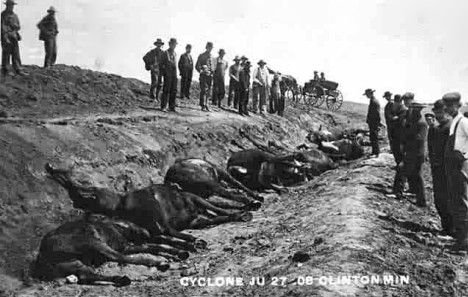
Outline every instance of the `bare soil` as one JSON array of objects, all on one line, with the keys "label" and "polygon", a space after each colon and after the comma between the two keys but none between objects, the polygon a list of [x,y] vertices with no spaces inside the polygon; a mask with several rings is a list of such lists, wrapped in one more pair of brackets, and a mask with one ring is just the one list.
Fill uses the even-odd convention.
[{"label": "bare soil", "polygon": [[[339,112],[330,112],[320,108],[287,108],[284,119],[276,115],[241,117],[232,110],[213,108],[211,113],[201,112],[196,103],[199,89],[195,83],[191,100],[178,100],[178,113],[164,113],[157,110],[156,104],[148,100],[148,85],[137,80],[60,65],[54,70],[44,70],[37,67],[27,67],[28,77],[3,77],[0,86],[0,108],[9,116],[0,120],[0,208],[0,296],[285,296],[468,296],[466,280],[468,270],[464,257],[447,253],[452,240],[438,236],[440,225],[432,204],[431,181],[428,166],[424,168],[427,192],[431,207],[427,209],[418,209],[411,200],[399,201],[388,197],[376,189],[391,186],[394,173],[392,156],[384,153],[377,159],[360,159],[328,172],[308,183],[291,189],[290,193],[279,196],[272,193],[265,194],[265,203],[249,223],[235,223],[189,232],[205,239],[209,244],[208,249],[192,255],[183,263],[174,263],[169,271],[163,273],[141,266],[130,265],[123,267],[111,262],[98,269],[104,273],[128,275],[134,282],[129,287],[64,285],[61,281],[46,283],[35,282],[29,278],[28,269],[37,252],[42,235],[60,224],[78,217],[80,212],[73,209],[66,192],[43,175],[44,162],[75,168],[74,177],[83,184],[106,186],[122,191],[162,182],[164,174],[175,158],[186,156],[202,157],[224,167],[231,152],[255,146],[238,132],[242,129],[259,142],[274,140],[291,149],[304,142],[308,128],[321,126],[331,127],[330,114],[340,127],[364,127],[366,106],[346,102]],[[181,273],[197,277],[242,277],[246,284],[252,277],[266,277],[265,286],[184,286],[180,284]],[[409,284],[319,283],[319,276],[372,275],[381,276],[385,274],[409,276]],[[292,260],[297,251],[311,257],[301,264]],[[301,284],[307,276],[313,277],[313,284]]]}]

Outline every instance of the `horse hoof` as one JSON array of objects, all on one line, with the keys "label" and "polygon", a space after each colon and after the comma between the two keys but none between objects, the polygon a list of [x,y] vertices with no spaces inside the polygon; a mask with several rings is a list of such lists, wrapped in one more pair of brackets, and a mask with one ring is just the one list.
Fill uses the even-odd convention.
[{"label": "horse hoof", "polygon": [[121,286],[127,286],[131,284],[131,281],[129,277],[125,276],[121,277],[120,276],[116,282],[116,285]]},{"label": "horse hoof", "polygon": [[158,264],[157,269],[162,272],[163,272],[167,271],[170,267],[170,264],[168,263],[164,263],[159,265]]},{"label": "horse hoof", "polygon": [[246,205],[246,210],[250,210],[255,211],[259,209],[262,205],[262,203],[258,201],[254,201]]},{"label": "horse hoof", "polygon": [[181,260],[187,260],[185,259],[189,258],[189,252],[185,251],[180,251],[178,254],[178,258]]},{"label": "horse hoof", "polygon": [[255,200],[259,201],[263,203],[264,201],[264,197],[260,196],[261,195],[256,195],[255,198]]},{"label": "horse hoof", "polygon": [[45,165],[45,171],[49,173],[52,173],[54,169],[53,168],[52,166],[48,161]]},{"label": "horse hoof", "polygon": [[252,213],[248,212],[244,212],[236,214],[236,217],[237,221],[244,222],[252,221],[253,217]]},{"label": "horse hoof", "polygon": [[197,239],[194,244],[194,245],[197,250],[200,249],[206,249],[208,245],[207,242],[201,239]]}]

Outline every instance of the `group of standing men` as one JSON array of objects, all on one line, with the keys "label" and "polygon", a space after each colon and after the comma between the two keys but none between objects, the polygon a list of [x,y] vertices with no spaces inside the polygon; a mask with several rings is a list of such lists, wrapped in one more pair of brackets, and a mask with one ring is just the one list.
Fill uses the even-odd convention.
[{"label": "group of standing men", "polygon": [[[457,92],[447,93],[433,104],[432,113],[426,113],[423,118],[421,112],[425,105],[414,102],[414,94],[409,92],[401,96],[386,92],[383,97],[388,101],[384,111],[390,145],[396,164],[396,173],[394,182],[393,191],[397,199],[403,199],[405,179],[409,186],[408,194],[416,196],[416,204],[421,207],[426,207],[426,202],[424,182],[422,175],[422,166],[426,159],[430,162],[433,184],[434,203],[441,220],[442,232],[455,238],[456,242],[454,249],[460,251],[468,251],[468,119],[460,112],[461,104],[461,95]],[[364,92],[370,100],[368,118],[368,122],[371,133],[372,153],[377,156],[379,152],[377,136],[380,125],[380,106],[373,90],[369,89]],[[428,149],[426,154],[426,144]]]},{"label": "group of standing men", "polygon": [[[8,68],[11,60],[13,68],[18,75],[28,75],[20,69],[22,65],[20,55],[19,42],[22,38],[19,32],[21,28],[19,19],[16,13],[14,13],[14,6],[18,4],[13,0],[6,0],[5,4],[6,6],[5,10],[1,12],[1,35],[2,57],[2,75],[6,76],[11,74]],[[39,36],[39,40],[43,41],[45,50],[44,68],[49,68],[55,65],[57,57],[57,44],[56,39],[58,32],[58,28],[55,16],[56,11],[54,7],[50,7],[47,11],[48,14],[36,25],[40,31]]]},{"label": "group of standing men", "polygon": [[226,53],[224,49],[220,49],[216,58],[212,56],[213,42],[207,42],[204,53],[200,54],[194,64],[191,54],[192,46],[188,43],[185,52],[178,61],[174,51],[177,41],[174,37],[169,40],[169,47],[167,51],[161,50],[164,43],[159,37],[154,43],[155,48],[144,55],[145,69],[151,72],[150,98],[159,100],[159,91],[163,90],[161,98],[161,110],[165,111],[167,105],[169,102],[169,111],[175,111],[177,88],[177,68],[181,77],[180,98],[190,99],[190,89],[194,68],[199,73],[200,93],[199,105],[202,111],[210,111],[208,104],[208,97],[211,90],[211,104],[220,107],[226,95],[225,84],[225,77],[227,72],[230,79],[227,100],[228,107],[233,106],[242,115],[249,116],[247,108],[249,98],[251,77],[253,78],[252,89],[253,94],[252,111],[256,113],[264,114],[267,98],[270,97],[270,112],[276,112],[282,116],[284,108],[284,93],[281,88],[280,75],[276,74],[271,82],[266,62],[261,59],[251,75],[251,63],[246,56],[235,56],[233,65],[229,67],[229,63],[224,58]]}]

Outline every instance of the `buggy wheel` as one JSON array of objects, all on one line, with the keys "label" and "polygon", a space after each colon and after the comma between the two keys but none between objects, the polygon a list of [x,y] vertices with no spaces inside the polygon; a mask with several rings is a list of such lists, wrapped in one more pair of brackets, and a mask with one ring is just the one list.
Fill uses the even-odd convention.
[{"label": "buggy wheel", "polygon": [[317,101],[315,105],[317,107],[319,107],[324,103],[325,99],[325,95],[321,95],[323,96],[318,97]]},{"label": "buggy wheel", "polygon": [[307,102],[307,105],[311,107],[315,106],[316,103],[318,99],[316,95],[317,94],[306,93],[304,99],[305,102]]},{"label": "buggy wheel", "polygon": [[338,110],[341,106],[343,102],[343,98],[342,93],[338,90],[336,90],[337,96],[328,96],[326,101],[327,107],[330,110],[334,111]]}]

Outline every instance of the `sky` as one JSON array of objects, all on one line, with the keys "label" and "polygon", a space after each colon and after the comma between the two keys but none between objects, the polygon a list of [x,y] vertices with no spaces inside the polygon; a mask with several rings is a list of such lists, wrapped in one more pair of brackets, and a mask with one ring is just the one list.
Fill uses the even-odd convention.
[{"label": "sky", "polygon": [[145,71],[142,56],[151,49],[156,38],[162,38],[167,43],[172,36],[178,39],[177,52],[179,56],[185,51],[185,45],[189,43],[193,45],[192,53],[195,59],[203,51],[207,40],[214,43],[214,55],[221,47],[227,51],[226,57],[231,64],[234,55],[246,55],[256,65],[259,59],[264,59],[270,69],[294,76],[302,84],[312,78],[314,70],[325,72],[327,79],[337,82],[345,100],[364,103],[369,102],[362,94],[366,88],[374,88],[379,99],[387,89],[395,94],[410,91],[414,93],[417,102],[431,103],[440,98],[445,92],[460,91],[464,102],[468,96],[468,41],[466,37],[468,1],[464,0],[239,0],[142,0],[134,1],[112,0],[16,0],[18,4],[15,8],[22,25],[21,33],[23,37],[20,48],[24,64],[43,64],[43,44],[39,41],[36,25],[52,4],[58,10],[57,19],[59,25],[58,46],[58,63],[77,65],[83,68],[115,73],[125,77],[133,77],[149,82],[149,73]]}]

